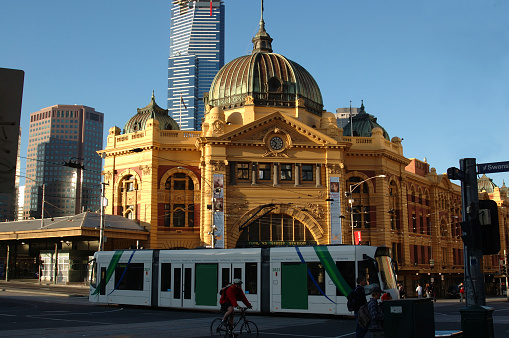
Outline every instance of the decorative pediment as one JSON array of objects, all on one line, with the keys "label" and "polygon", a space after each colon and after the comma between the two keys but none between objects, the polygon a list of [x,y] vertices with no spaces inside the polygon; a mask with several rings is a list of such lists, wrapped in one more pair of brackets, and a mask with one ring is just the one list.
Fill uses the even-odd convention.
[{"label": "decorative pediment", "polygon": [[336,145],[339,143],[329,136],[291,117],[286,116],[280,112],[275,112],[269,115],[227,133],[217,138],[218,141],[228,141],[231,143],[244,143],[247,145],[260,144],[264,144],[267,140],[268,135],[281,133],[287,136],[292,145],[307,145],[311,146],[332,145]]}]

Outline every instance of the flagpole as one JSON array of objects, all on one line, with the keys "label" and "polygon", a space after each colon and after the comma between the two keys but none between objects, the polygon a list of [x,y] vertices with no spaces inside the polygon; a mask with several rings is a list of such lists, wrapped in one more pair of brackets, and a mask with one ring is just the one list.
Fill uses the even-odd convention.
[{"label": "flagpole", "polygon": [[182,93],[180,96],[181,100],[180,98],[179,111],[179,126],[181,130],[182,127],[181,121],[182,113],[182,106],[183,100]]},{"label": "flagpole", "polygon": [[350,103],[350,121],[351,137],[353,137],[353,120],[351,106],[351,100]]}]

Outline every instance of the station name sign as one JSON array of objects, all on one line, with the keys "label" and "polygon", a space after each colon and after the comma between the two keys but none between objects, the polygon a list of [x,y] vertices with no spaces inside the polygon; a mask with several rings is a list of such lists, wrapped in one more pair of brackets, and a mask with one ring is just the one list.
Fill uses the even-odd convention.
[{"label": "station name sign", "polygon": [[477,164],[477,173],[479,174],[490,173],[501,172],[505,172],[509,171],[509,161],[504,161],[506,162],[497,162],[491,163]]}]

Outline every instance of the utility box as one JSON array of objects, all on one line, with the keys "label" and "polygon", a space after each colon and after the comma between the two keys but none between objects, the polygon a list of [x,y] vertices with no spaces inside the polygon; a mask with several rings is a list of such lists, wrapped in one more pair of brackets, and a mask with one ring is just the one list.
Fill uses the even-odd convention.
[{"label": "utility box", "polygon": [[463,337],[468,338],[494,338],[493,314],[494,308],[484,306],[474,305],[460,310],[461,316],[461,325],[463,333]]},{"label": "utility box", "polygon": [[383,302],[384,321],[384,331],[386,337],[399,338],[424,338],[435,337],[434,311],[432,298],[421,298],[413,299],[409,299],[391,300]]}]

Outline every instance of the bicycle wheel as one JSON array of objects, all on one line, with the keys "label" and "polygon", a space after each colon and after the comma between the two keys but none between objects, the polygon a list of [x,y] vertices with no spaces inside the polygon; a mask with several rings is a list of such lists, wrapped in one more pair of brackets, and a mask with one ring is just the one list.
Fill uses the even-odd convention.
[{"label": "bicycle wheel", "polygon": [[242,325],[240,329],[240,337],[258,337],[259,333],[257,325],[254,322],[246,320]]},{"label": "bicycle wheel", "polygon": [[228,337],[228,333],[227,329],[222,323],[222,318],[215,318],[211,324],[210,329],[210,333],[212,337]]}]

